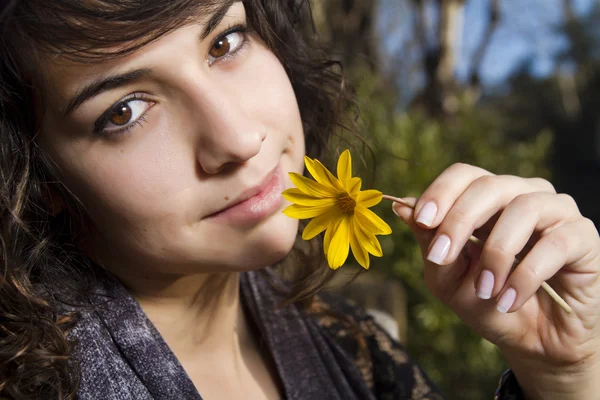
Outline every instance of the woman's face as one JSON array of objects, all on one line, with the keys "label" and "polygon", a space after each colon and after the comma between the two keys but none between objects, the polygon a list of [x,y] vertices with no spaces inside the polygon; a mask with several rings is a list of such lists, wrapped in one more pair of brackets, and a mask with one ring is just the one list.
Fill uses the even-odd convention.
[{"label": "woman's face", "polygon": [[297,222],[282,215],[284,204],[280,194],[289,184],[287,172],[303,170],[304,138],[297,102],[287,75],[277,58],[255,35],[245,32],[246,18],[242,2],[235,2],[212,32],[205,32],[215,14],[203,16],[200,22],[180,28],[147,45],[126,58],[93,65],[54,62],[45,68],[46,91],[51,100],[43,117],[39,143],[59,167],[60,178],[84,206],[92,225],[84,240],[88,252],[116,274],[143,273],[178,274],[237,271],[262,267],[280,260],[291,248],[297,232]]}]

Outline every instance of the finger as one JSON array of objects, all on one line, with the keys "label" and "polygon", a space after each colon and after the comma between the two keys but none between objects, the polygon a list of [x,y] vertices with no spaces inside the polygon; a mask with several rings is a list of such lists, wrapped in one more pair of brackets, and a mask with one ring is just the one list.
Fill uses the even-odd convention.
[{"label": "finger", "polygon": [[[392,208],[393,212],[405,222],[413,233],[422,249],[427,249],[435,233],[435,232],[429,230],[423,229],[417,225],[414,219],[414,210],[411,208],[399,203],[393,203]],[[403,200],[412,205],[416,204],[417,199],[413,198],[403,198]]]},{"label": "finger", "polygon": [[[513,272],[509,278],[497,301],[497,309],[501,312],[513,312],[521,308],[539,289],[543,281],[550,279],[565,265],[574,266],[579,263],[585,264],[593,258],[599,257],[591,250],[589,237],[599,237],[594,225],[589,219],[583,217],[575,221],[563,225],[544,236],[540,240]],[[590,271],[589,275],[595,279],[594,271]]]},{"label": "finger", "polygon": [[[481,227],[508,204],[512,199],[523,193],[528,193],[540,190],[538,185],[532,184],[529,180],[513,176],[484,175],[473,181],[458,198],[445,216],[437,231],[437,235],[428,256],[428,260],[439,265],[446,265],[454,262],[474,231]],[[445,248],[436,244],[440,242],[446,243]]]},{"label": "finger", "polygon": [[[466,261],[478,256],[479,251],[468,251],[474,249],[465,249],[462,262],[456,268],[445,268],[443,272],[439,267],[432,268],[426,261],[424,271],[424,278],[427,285],[434,295],[446,302],[449,303],[450,299],[463,283],[464,275],[470,263]],[[392,207],[394,211],[409,227],[415,236],[420,247],[423,259],[425,259],[433,237],[436,233],[431,230],[422,228],[415,222],[412,208],[396,203]],[[417,199],[407,198],[403,198],[412,205]]]},{"label": "finger", "polygon": [[482,252],[479,267],[479,277],[476,283],[476,293],[482,300],[497,296],[505,284],[507,278],[512,270],[516,255],[520,253],[528,244],[535,231],[541,232],[581,217],[576,204],[570,196],[539,192],[518,195],[506,206],[487,239]]},{"label": "finger", "polygon": [[[443,221],[446,214],[460,195],[477,179],[486,176],[493,176],[495,175],[483,169],[465,164],[458,163],[445,170],[427,189],[419,199],[415,209],[417,221],[422,227],[436,228]],[[520,179],[527,182],[531,187],[536,187],[541,191],[556,192],[551,183],[541,178],[530,178],[528,179],[513,177],[513,179]]]},{"label": "finger", "polygon": [[458,163],[449,167],[436,178],[423,193],[416,204],[415,211],[416,222],[423,228],[433,228],[437,227],[455,201],[473,181],[479,177],[492,174],[486,170],[466,164]]},{"label": "finger", "polygon": [[[457,163],[446,169],[427,189],[419,199],[415,208],[416,221],[423,227],[435,228],[443,220],[446,213],[452,206],[456,200],[472,182],[479,178],[486,176],[493,176],[495,175],[483,169],[462,163]],[[541,191],[556,192],[551,183],[541,178],[530,178],[528,179],[513,177],[513,179],[520,179],[528,182],[532,187],[536,187]]]}]

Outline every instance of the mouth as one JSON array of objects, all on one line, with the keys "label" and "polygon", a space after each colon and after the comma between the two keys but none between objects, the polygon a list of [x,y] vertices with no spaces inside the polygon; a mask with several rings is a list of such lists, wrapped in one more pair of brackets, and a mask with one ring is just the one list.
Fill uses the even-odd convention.
[{"label": "mouth", "polygon": [[208,219],[242,223],[251,222],[255,222],[271,214],[280,207],[283,201],[281,193],[284,189],[284,183],[282,173],[279,165],[278,165],[266,175],[259,184],[249,187],[241,192],[233,201],[218,211],[205,217]]},{"label": "mouth", "polygon": [[260,194],[269,184],[272,180],[279,166],[270,171],[261,182],[257,185],[249,188],[242,192],[234,201],[232,205],[226,208],[230,208]]}]

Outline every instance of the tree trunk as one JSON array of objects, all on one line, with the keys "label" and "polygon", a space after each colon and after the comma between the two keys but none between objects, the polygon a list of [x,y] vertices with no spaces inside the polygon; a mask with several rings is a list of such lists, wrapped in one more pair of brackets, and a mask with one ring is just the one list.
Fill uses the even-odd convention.
[{"label": "tree trunk", "polygon": [[457,109],[458,101],[457,93],[458,89],[455,78],[457,44],[459,36],[463,29],[463,19],[465,0],[436,0],[439,12],[439,18],[437,22],[437,43],[430,44],[424,42],[425,33],[420,32],[427,24],[425,23],[424,0],[412,0],[416,8],[415,12],[417,33],[421,38],[421,42],[423,46],[424,62],[423,60],[426,82],[426,86],[422,93],[416,97],[413,106],[422,109],[433,117],[440,117],[454,113]]}]

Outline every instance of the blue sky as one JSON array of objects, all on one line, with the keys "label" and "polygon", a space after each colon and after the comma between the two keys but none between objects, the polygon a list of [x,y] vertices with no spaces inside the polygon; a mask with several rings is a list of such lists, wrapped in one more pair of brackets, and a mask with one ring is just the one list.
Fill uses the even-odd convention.
[{"label": "blue sky", "polygon": [[[505,20],[498,28],[483,63],[481,72],[484,82],[494,84],[501,82],[524,58],[533,57],[533,65],[536,74],[545,75],[553,70],[552,57],[565,43],[564,39],[554,29],[563,22],[562,0],[504,0],[502,10]],[[482,36],[485,28],[485,19],[489,2],[482,0],[469,0],[465,12],[465,31],[461,40],[458,76],[462,77],[466,72],[470,55]],[[575,13],[582,14],[589,12],[595,0],[575,0]]]},{"label": "blue sky", "polygon": [[[552,57],[566,42],[556,31],[556,27],[563,22],[562,0],[501,0],[503,19],[495,33],[481,68],[481,75],[484,84],[496,85],[502,82],[524,59],[532,58],[535,74],[544,75],[552,71]],[[486,17],[489,4],[489,0],[467,0],[464,18],[464,27],[458,47],[459,59],[457,73],[459,78],[465,77],[468,71],[471,55],[478,44],[486,28]],[[408,11],[406,7],[407,0],[382,0],[380,11],[380,32],[386,33],[385,44],[387,50],[393,53],[395,49],[401,48],[411,31]],[[576,14],[586,14],[598,0],[574,0]]]}]

